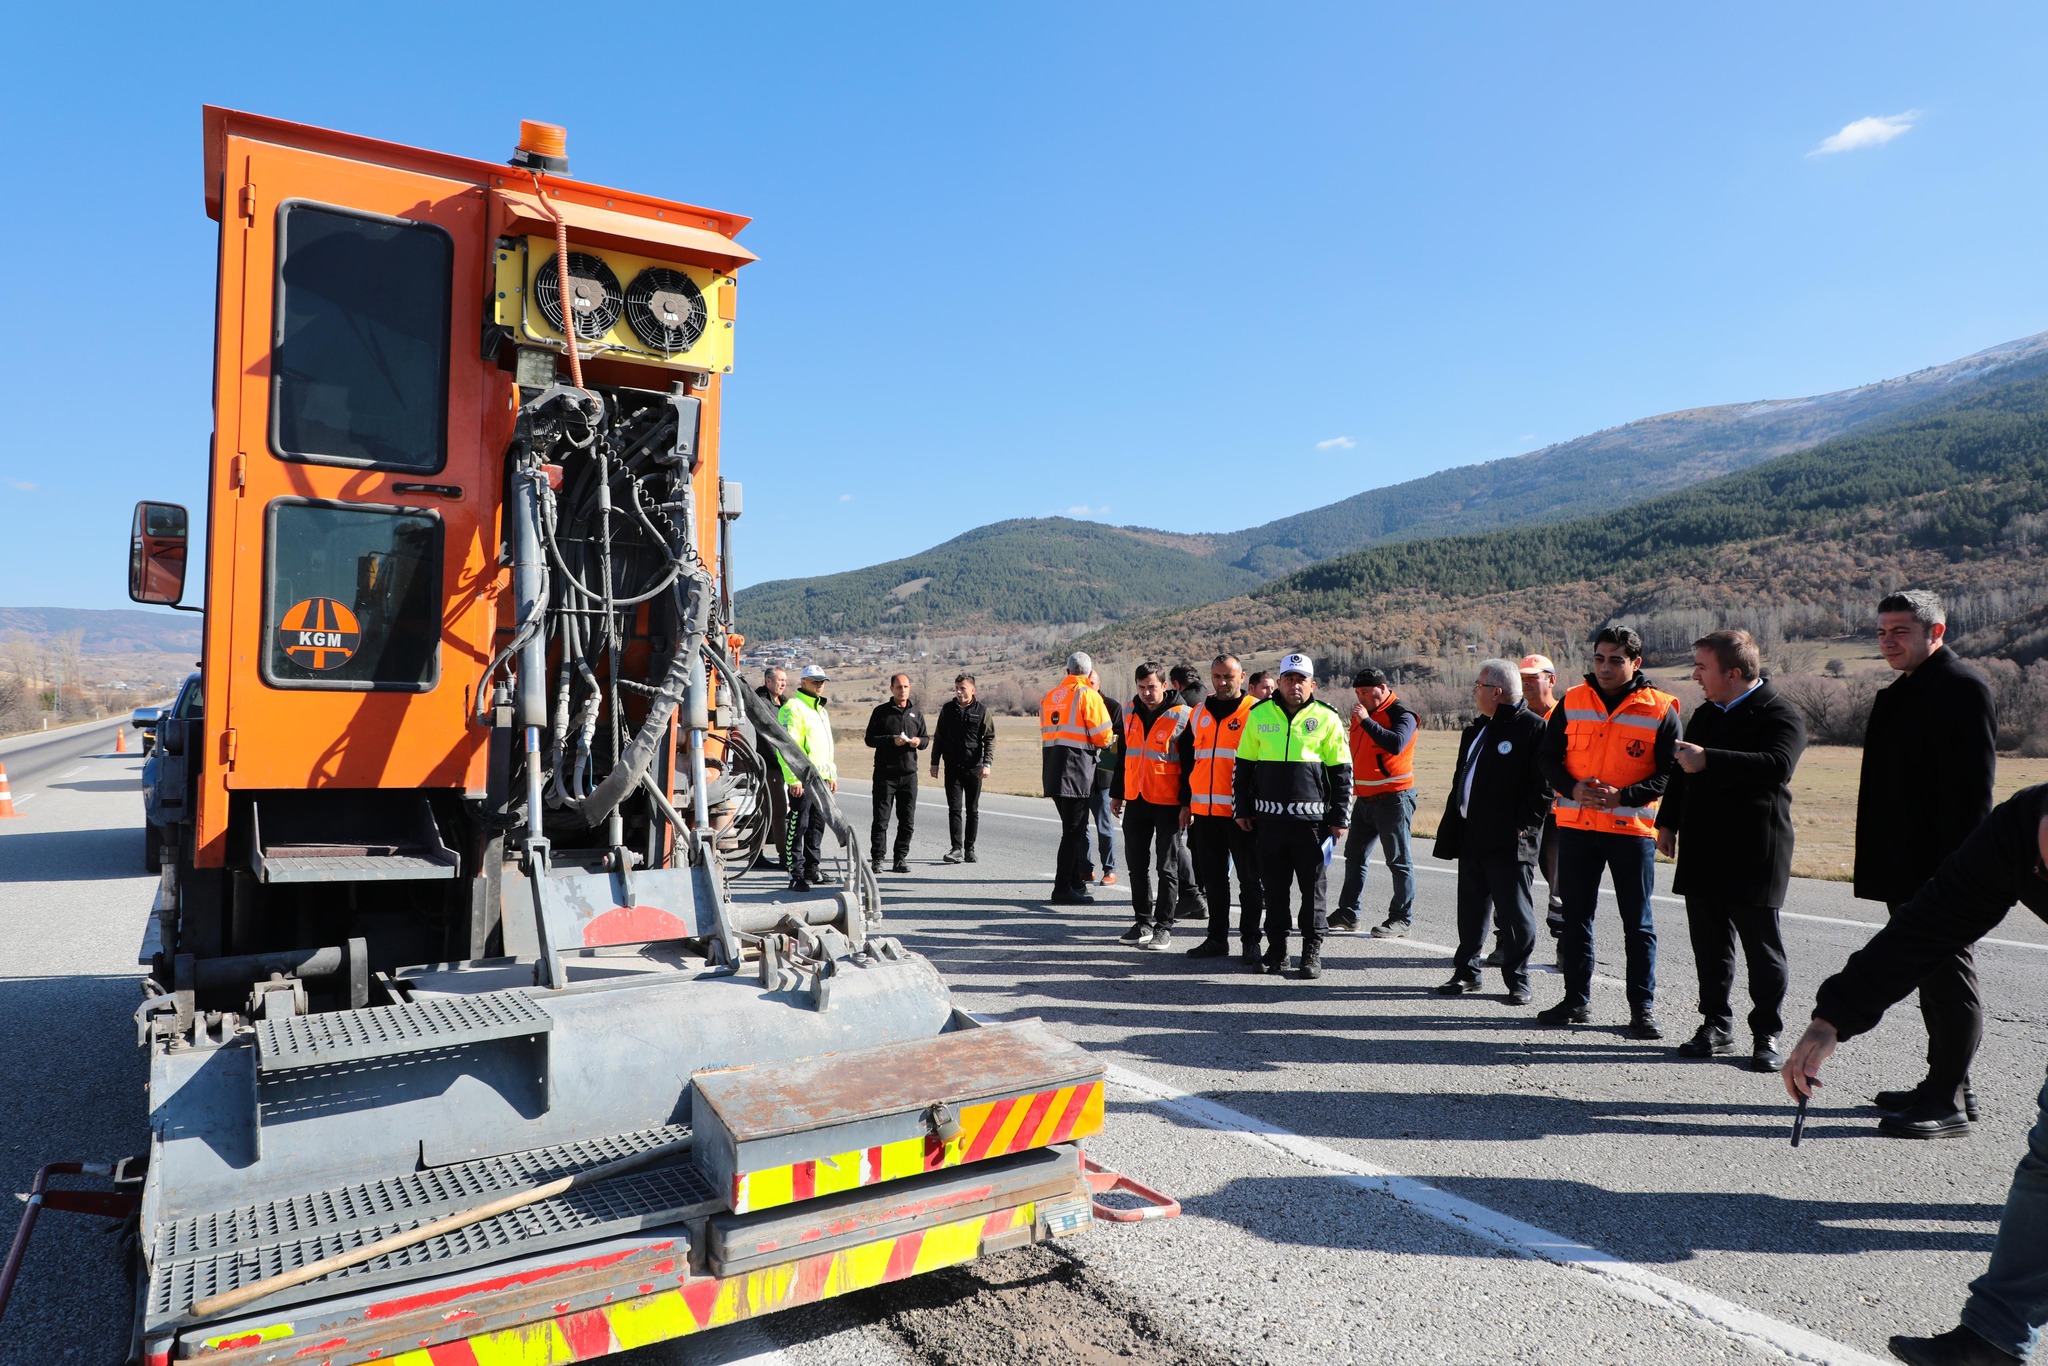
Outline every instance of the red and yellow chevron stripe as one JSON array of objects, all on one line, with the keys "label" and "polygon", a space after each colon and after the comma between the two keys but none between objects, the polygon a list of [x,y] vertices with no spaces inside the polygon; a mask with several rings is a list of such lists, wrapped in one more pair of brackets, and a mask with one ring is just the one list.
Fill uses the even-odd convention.
[{"label": "red and yellow chevron stripe", "polygon": [[730,1195],[733,1213],[744,1214],[972,1162],[1082,1138],[1099,1132],[1103,1122],[1103,1085],[1095,1081],[964,1107],[959,1114],[961,1132],[944,1145],[930,1135],[736,1175]]},{"label": "red and yellow chevron stripe", "polygon": [[934,1226],[927,1230],[807,1258],[726,1279],[702,1278],[668,1290],[512,1329],[400,1353],[387,1359],[395,1366],[551,1366],[584,1361],[892,1282],[975,1259],[985,1239],[1035,1224],[1036,1204]]}]

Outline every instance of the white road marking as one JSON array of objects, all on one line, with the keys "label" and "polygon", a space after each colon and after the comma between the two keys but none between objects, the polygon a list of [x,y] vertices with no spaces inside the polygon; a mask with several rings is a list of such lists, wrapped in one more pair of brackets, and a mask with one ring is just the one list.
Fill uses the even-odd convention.
[{"label": "white road marking", "polygon": [[1878,1359],[1793,1324],[1766,1315],[1576,1241],[1451,1194],[1420,1180],[1379,1168],[1343,1152],[1113,1063],[1107,1067],[1108,1080],[1198,1125],[1326,1171],[1347,1185],[1392,1197],[1424,1215],[1522,1257],[1589,1274],[1615,1293],[1713,1328],[1742,1343],[1795,1361],[1833,1366],[1882,1366]]},{"label": "white road marking", "polygon": [[16,805],[21,804],[34,799],[39,794],[31,792],[12,799]]},{"label": "white road marking", "polygon": [[87,766],[82,765],[59,775],[57,780],[62,781],[86,772]]}]

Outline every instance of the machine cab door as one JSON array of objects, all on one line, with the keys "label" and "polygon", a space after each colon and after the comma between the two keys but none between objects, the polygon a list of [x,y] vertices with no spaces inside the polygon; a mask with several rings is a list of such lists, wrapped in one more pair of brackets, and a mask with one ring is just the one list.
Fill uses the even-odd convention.
[{"label": "machine cab door", "polygon": [[225,789],[434,788],[482,791],[484,730],[468,720],[494,625],[497,485],[504,430],[486,417],[486,386],[504,407],[506,383],[477,357],[488,257],[482,188],[473,183],[366,159],[378,144],[294,147],[239,136],[224,130],[221,189],[222,257],[206,711],[215,780],[201,798],[202,846],[225,829]]}]

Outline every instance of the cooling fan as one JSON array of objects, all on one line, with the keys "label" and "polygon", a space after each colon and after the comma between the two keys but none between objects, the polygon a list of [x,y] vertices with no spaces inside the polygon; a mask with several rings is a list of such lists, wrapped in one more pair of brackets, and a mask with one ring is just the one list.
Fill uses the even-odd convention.
[{"label": "cooling fan", "polygon": [[635,334],[648,345],[668,355],[690,349],[704,332],[708,317],[706,302],[698,286],[682,271],[652,266],[636,275],[625,296],[626,316]]},{"label": "cooling fan", "polygon": [[[601,258],[587,253],[571,251],[568,255],[568,282],[577,338],[594,341],[609,332],[618,321],[623,303],[621,286],[616,275]],[[532,284],[534,299],[547,321],[557,332],[564,332],[558,258],[552,254],[536,269]]]}]

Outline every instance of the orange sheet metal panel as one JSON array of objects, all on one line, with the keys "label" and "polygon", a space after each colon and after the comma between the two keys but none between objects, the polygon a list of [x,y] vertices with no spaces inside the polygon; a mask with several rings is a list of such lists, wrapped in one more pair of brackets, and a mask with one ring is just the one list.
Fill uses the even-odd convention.
[{"label": "orange sheet metal panel", "polygon": [[[605,206],[618,200],[593,191],[591,203],[574,186],[549,184],[549,206],[559,212],[572,239],[584,245],[662,256],[730,270],[759,258],[714,229],[715,217],[674,208],[632,213]],[[555,232],[554,220],[540,204],[530,181],[522,182],[510,171],[495,175],[493,192],[509,232],[552,237]]]}]

